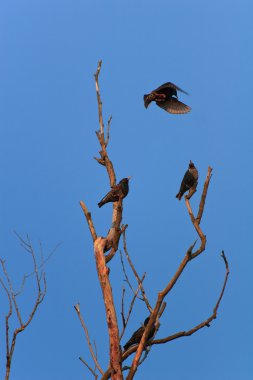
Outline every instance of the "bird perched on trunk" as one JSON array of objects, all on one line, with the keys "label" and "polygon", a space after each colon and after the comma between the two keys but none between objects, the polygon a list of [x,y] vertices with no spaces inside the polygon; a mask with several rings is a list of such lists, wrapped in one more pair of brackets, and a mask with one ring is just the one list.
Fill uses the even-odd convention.
[{"label": "bird perched on trunk", "polygon": [[[128,341],[124,346],[124,350],[126,351],[127,349],[133,345],[138,344],[140,343],[142,336],[149,321],[150,317],[150,316],[146,318],[143,325],[137,330],[136,330]],[[154,324],[151,328],[149,335],[147,340],[150,340],[153,336],[155,332],[155,326]]]},{"label": "bird perched on trunk", "polygon": [[144,104],[146,109],[152,101],[155,101],[158,106],[162,108],[166,111],[173,114],[181,114],[188,113],[192,108],[183,103],[178,100],[177,91],[179,91],[188,95],[188,93],[177,86],[171,82],[167,82],[154,90],[149,94],[144,95]]},{"label": "bird perched on trunk", "polygon": [[188,170],[186,172],[181,183],[180,189],[176,197],[177,198],[180,200],[185,192],[192,189],[193,190],[195,190],[197,186],[198,182],[198,172],[193,162],[191,161],[190,161]]},{"label": "bird perched on trunk", "polygon": [[126,197],[129,191],[129,186],[128,184],[130,177],[126,178],[123,178],[117,185],[113,186],[111,190],[106,194],[98,204],[99,208],[103,206],[105,204],[109,202],[115,202]]}]

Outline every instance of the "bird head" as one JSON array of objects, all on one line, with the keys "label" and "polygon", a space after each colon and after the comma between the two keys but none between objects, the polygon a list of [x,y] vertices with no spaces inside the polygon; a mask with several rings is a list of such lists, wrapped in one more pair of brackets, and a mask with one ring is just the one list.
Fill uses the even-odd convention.
[{"label": "bird head", "polygon": [[128,181],[130,181],[131,177],[132,179],[132,176],[128,176],[130,177],[124,178],[120,181],[120,183],[124,182],[122,183],[128,183]]},{"label": "bird head", "polygon": [[145,319],[144,324],[144,326],[148,326],[147,325],[150,319],[150,316],[149,316]]},{"label": "bird head", "polygon": [[132,177],[130,176],[126,178],[124,178],[119,182],[122,183],[128,183],[129,181]]},{"label": "bird head", "polygon": [[189,168],[195,168],[195,165],[194,164],[190,159]]}]

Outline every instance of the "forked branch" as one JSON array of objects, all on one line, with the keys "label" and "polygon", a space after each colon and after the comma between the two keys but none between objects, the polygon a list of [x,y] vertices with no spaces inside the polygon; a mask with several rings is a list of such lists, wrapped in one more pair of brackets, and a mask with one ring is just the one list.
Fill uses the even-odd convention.
[{"label": "forked branch", "polygon": [[[36,288],[37,295],[30,312],[30,314],[26,321],[22,318],[22,314],[18,304],[17,299],[18,295],[23,291],[23,286],[21,286],[21,290],[19,292],[15,292],[13,288],[12,281],[6,268],[4,260],[0,258],[0,261],[5,279],[5,281],[0,277],[0,282],[8,298],[9,306],[9,310],[5,318],[6,342],[6,367],[5,380],[9,379],[13,355],[15,349],[16,341],[18,334],[26,329],[26,328],[31,322],[37,310],[40,303],[42,303],[46,294],[46,280],[45,273],[43,269],[43,262],[41,266],[37,264],[36,256],[32,245],[30,240],[28,236],[26,241],[17,235],[23,248],[31,255],[33,266],[33,274],[35,278]],[[9,335],[10,327],[10,319],[13,315],[13,310],[15,310],[16,317],[18,321],[19,325],[14,331],[11,340]],[[29,276],[24,276],[25,279]],[[38,270],[42,268],[41,272]],[[22,285],[24,281],[23,279]]]},{"label": "forked branch", "polygon": [[[195,244],[195,243],[189,248],[177,270],[172,278],[168,283],[163,290],[158,293],[157,300],[153,311],[151,314],[150,319],[145,329],[144,333],[140,342],[137,348],[135,356],[132,362],[131,368],[127,376],[127,380],[132,380],[139,365],[141,356],[143,351],[151,329],[156,320],[163,303],[164,299],[167,295],[173,288],[188,263],[202,252],[204,251],[206,242],[206,238],[199,226],[193,214],[190,204],[190,200],[185,197],[186,205],[193,224],[201,240],[201,245],[199,249],[194,253],[192,253],[192,250]],[[199,207],[199,210],[201,210],[201,219],[204,209],[205,201],[210,180],[212,170],[209,166],[208,170],[208,174],[205,183]]]}]

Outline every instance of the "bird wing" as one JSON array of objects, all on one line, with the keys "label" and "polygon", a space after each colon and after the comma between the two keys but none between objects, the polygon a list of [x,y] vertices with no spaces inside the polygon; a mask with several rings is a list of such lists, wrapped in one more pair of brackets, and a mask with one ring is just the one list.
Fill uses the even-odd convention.
[{"label": "bird wing", "polygon": [[118,184],[116,185],[112,188],[110,192],[112,196],[118,196],[121,192],[121,186]]},{"label": "bird wing", "polygon": [[140,341],[145,329],[142,325],[140,328],[133,333],[131,337],[124,346],[125,351],[127,349],[131,346],[135,344],[138,344]]},{"label": "bird wing", "polygon": [[183,178],[182,183],[183,187],[188,188],[190,189],[194,184],[195,183],[195,179],[192,173],[188,170],[187,170]]},{"label": "bird wing", "polygon": [[188,113],[191,109],[192,108],[183,103],[179,101],[175,98],[172,98],[168,100],[163,102],[156,102],[157,105],[162,108],[166,111],[173,114],[181,114]]},{"label": "bird wing", "polygon": [[165,83],[159,87],[154,90],[154,92],[167,88],[171,88],[179,91],[188,95],[189,95],[188,93],[176,85],[170,82],[167,82]]}]

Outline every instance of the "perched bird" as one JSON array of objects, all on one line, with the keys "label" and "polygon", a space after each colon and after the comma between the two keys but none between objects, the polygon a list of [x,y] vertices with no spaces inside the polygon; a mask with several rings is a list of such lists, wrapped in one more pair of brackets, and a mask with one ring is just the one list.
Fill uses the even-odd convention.
[{"label": "perched bird", "polygon": [[115,202],[126,197],[129,191],[129,187],[128,184],[130,177],[126,178],[123,178],[117,185],[113,186],[111,190],[106,194],[98,204],[99,208],[103,206],[105,204],[109,202]]},{"label": "perched bird", "polygon": [[158,106],[162,108],[166,111],[173,114],[181,114],[188,113],[191,109],[191,108],[178,100],[177,91],[180,91],[188,95],[189,94],[171,82],[167,82],[154,90],[149,94],[144,95],[144,104],[146,109],[152,101],[155,101]]},{"label": "perched bird", "polygon": [[[149,321],[150,317],[150,316],[146,318],[143,325],[137,330],[136,330],[128,341],[124,346],[124,350],[126,350],[133,345],[138,344],[141,340],[142,336]],[[153,336],[155,332],[155,326],[154,324],[151,328],[148,338],[149,341]]]},{"label": "perched bird", "polygon": [[180,189],[176,197],[177,198],[180,200],[185,192],[191,189],[196,189],[198,182],[198,172],[193,162],[191,161],[190,161],[188,170],[186,172],[181,183]]}]

